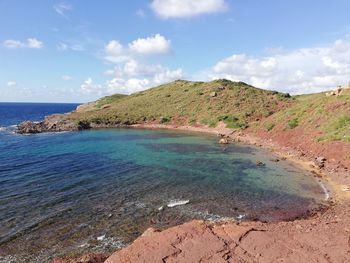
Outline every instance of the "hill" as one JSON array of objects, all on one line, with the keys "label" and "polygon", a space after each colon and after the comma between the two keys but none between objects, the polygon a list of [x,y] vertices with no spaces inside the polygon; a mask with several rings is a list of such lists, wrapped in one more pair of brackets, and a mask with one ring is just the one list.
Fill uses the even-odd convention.
[{"label": "hill", "polygon": [[289,107],[293,104],[295,99],[287,94],[259,89],[242,82],[233,82],[226,80],[218,80],[210,82],[195,82],[180,80],[128,96],[116,95],[102,98],[83,111],[77,111],[71,114],[69,118],[76,121],[80,121],[92,124],[106,124],[110,125],[121,124],[131,124],[147,122],[152,123],[188,124],[193,125],[200,124],[215,127],[219,121],[223,121],[231,128],[240,128],[244,129],[253,123],[261,120],[277,112]]},{"label": "hill", "polygon": [[316,156],[324,156],[350,165],[350,89],[344,89],[338,94],[331,95],[323,93],[295,96],[279,92],[260,89],[242,82],[234,82],[227,80],[217,80],[209,82],[196,82],[180,80],[130,95],[117,94],[102,98],[96,101],[79,106],[76,110],[68,114],[48,116],[45,120],[39,123],[27,122],[18,126],[19,133],[33,133],[51,131],[78,130],[93,128],[118,127],[136,124],[154,125],[161,124],[169,126],[180,125],[187,125],[197,127],[206,127],[214,129],[220,123],[224,123],[226,127],[235,131],[239,130],[247,134],[252,134],[258,138],[275,142],[281,147],[289,147],[298,151],[303,155]]},{"label": "hill", "polygon": [[219,121],[225,122],[227,128],[242,129],[248,129],[254,131],[265,130],[271,133],[277,131],[287,131],[302,127],[306,131],[310,130],[315,134],[318,141],[339,141],[350,142],[350,90],[344,90],[340,96],[333,96],[327,97],[324,93],[296,96],[290,96],[289,94],[259,89],[242,82],[234,82],[226,80],[218,80],[210,82],[195,82],[180,80],[131,95],[122,95],[118,94],[102,98],[83,110],[74,112],[67,117],[77,123],[84,124],[92,127],[96,126],[144,123],[159,123],[183,125],[205,125],[215,128]]}]

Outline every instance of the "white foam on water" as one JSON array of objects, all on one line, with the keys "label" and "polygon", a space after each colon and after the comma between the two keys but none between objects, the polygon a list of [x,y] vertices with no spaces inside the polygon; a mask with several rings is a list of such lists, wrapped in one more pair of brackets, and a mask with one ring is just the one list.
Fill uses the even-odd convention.
[{"label": "white foam on water", "polygon": [[205,220],[212,221],[210,222],[225,221],[236,222],[237,220],[236,218],[232,217],[226,217],[216,214],[209,213],[208,211],[203,212],[197,211],[190,211],[190,214],[193,216],[198,216]]},{"label": "white foam on water", "polygon": [[174,200],[170,201],[167,205],[167,207],[171,208],[177,206],[188,204],[190,201],[191,200]]},{"label": "white foam on water", "polygon": [[12,255],[7,255],[9,256],[0,257],[0,263],[18,262],[16,261],[18,261],[17,257]]},{"label": "white foam on water", "polygon": [[324,200],[327,201],[329,200],[330,196],[328,189],[326,188],[322,181],[319,181],[319,185],[320,185],[324,192],[325,196]]},{"label": "white foam on water", "polygon": [[239,221],[240,220],[243,219],[246,215],[245,214],[241,214],[236,217]]},{"label": "white foam on water", "polygon": [[121,239],[112,237],[107,237],[104,235],[102,235],[103,239],[99,240],[99,244],[94,246],[91,250],[94,251],[98,252],[102,252],[108,248],[118,249],[122,248],[126,246]]},{"label": "white foam on water", "polygon": [[106,236],[107,235],[103,235],[96,238],[98,239],[96,240],[100,241],[104,240]]}]

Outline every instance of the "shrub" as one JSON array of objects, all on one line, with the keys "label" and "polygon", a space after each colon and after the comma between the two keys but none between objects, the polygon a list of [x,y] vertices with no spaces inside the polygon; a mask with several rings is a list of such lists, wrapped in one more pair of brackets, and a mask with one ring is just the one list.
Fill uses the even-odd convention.
[{"label": "shrub", "polygon": [[287,124],[288,128],[292,129],[298,126],[298,119],[291,119],[293,120],[289,120]]},{"label": "shrub", "polygon": [[192,125],[196,123],[196,119],[195,118],[191,118],[189,121],[189,124]]},{"label": "shrub", "polygon": [[263,117],[268,117],[272,115],[274,113],[271,111],[265,111],[262,113]]},{"label": "shrub", "polygon": [[267,131],[271,131],[275,126],[275,124],[273,123],[266,123],[265,128],[266,126]]},{"label": "shrub", "polygon": [[218,121],[223,121],[226,125],[227,128],[240,129],[244,129],[248,127],[246,123],[244,122],[240,122],[238,118],[234,116],[223,115],[221,116],[217,117]]},{"label": "shrub", "polygon": [[77,122],[78,126],[78,129],[81,130],[85,129],[89,129],[91,128],[90,123],[89,121],[85,120],[81,120]]},{"label": "shrub", "polygon": [[170,122],[171,118],[167,117],[161,117],[160,122],[161,123],[165,123]]}]

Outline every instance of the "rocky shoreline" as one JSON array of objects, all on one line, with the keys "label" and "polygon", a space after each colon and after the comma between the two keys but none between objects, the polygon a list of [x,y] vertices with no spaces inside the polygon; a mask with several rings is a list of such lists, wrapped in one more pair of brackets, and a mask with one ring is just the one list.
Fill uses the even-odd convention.
[{"label": "rocky shoreline", "polygon": [[215,128],[210,128],[203,126],[187,126],[150,123],[152,124],[116,125],[96,125],[88,123],[74,123],[63,115],[53,115],[38,123],[26,122],[18,125],[18,133],[27,133],[75,131],[93,128],[116,128],[121,127],[155,129],[168,129],[216,134],[221,139],[225,138],[225,143],[235,142],[253,145],[267,149],[280,160],[287,159],[309,171],[327,185],[327,190],[331,191],[330,208],[324,213],[316,213],[312,218],[276,223],[246,222],[216,222],[194,221],[159,232],[153,229],[148,230],[128,247],[116,252],[111,256],[90,254],[78,259],[55,259],[54,263],[101,262],[202,262],[348,262],[350,258],[350,195],[349,187],[350,183],[348,164],[336,159],[317,155],[312,152],[304,152],[296,147],[285,146],[277,142],[249,132],[238,131],[226,128],[222,122]]}]

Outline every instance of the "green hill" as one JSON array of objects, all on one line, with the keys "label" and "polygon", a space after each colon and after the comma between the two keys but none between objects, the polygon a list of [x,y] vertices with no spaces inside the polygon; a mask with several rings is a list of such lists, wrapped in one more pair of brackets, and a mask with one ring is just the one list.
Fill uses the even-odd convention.
[{"label": "green hill", "polygon": [[221,121],[226,123],[226,127],[234,129],[246,129],[251,132],[259,133],[267,138],[277,137],[281,140],[299,139],[298,144],[303,142],[302,135],[309,141],[321,142],[334,141],[350,142],[350,89],[344,89],[339,96],[328,96],[324,93],[296,96],[274,91],[259,89],[242,82],[234,82],[226,80],[217,80],[209,82],[196,82],[180,80],[130,95],[117,94],[102,98],[94,102],[79,106],[77,110],[69,114],[48,116],[45,121],[39,124],[31,123],[18,126],[21,133],[83,129],[94,127],[115,127],[119,125],[126,125],[146,123],[150,124],[205,125],[213,128]]},{"label": "green hill", "polygon": [[203,124],[214,128],[219,121],[224,121],[229,127],[236,128],[246,128],[252,123],[263,119],[281,110],[291,106],[296,100],[287,94],[259,89],[241,82],[233,82],[226,80],[218,80],[210,82],[195,82],[180,80],[127,96],[117,95],[102,98],[87,110],[71,114],[70,118],[76,121],[80,121],[97,124],[131,124],[147,122],[158,123],[195,124]]}]

